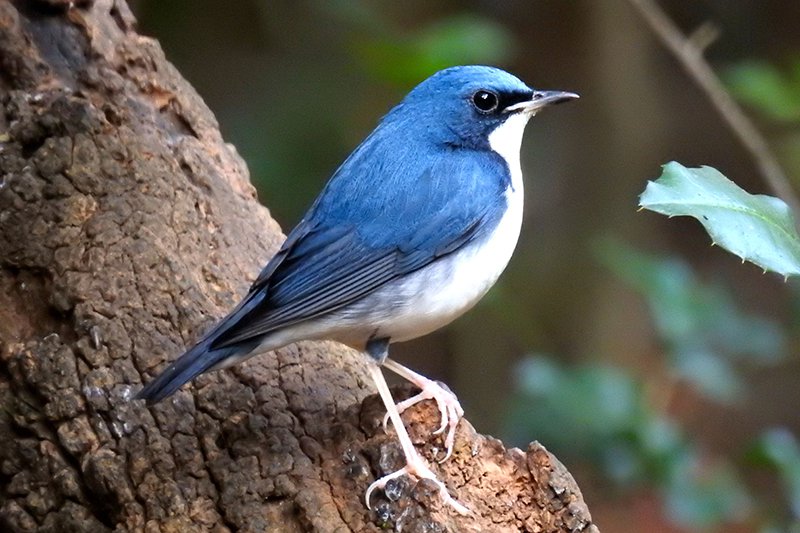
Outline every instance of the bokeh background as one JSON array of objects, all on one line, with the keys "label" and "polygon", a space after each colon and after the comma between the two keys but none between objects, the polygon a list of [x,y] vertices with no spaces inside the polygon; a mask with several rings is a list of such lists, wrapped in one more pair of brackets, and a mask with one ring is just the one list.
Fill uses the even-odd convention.
[{"label": "bokeh background", "polygon": [[[503,278],[479,306],[444,331],[394,348],[397,359],[452,386],[477,429],[522,447],[535,438],[555,453],[576,477],[601,531],[800,531],[800,359],[797,352],[800,315],[798,284],[760,270],[713,246],[697,222],[637,211],[638,196],[668,161],[715,167],[749,191],[772,194],[750,157],[710,103],[627,0],[415,0],[397,1],[133,0],[141,31],[158,39],[171,60],[217,114],[224,135],[246,159],[261,199],[285,229],[295,224],[333,170],[404,93],[438,68],[474,62],[502,66],[538,88],[580,92],[581,100],[541,113],[528,127],[521,154],[526,180],[526,215],[520,244]],[[800,184],[800,5],[796,0],[664,0],[659,3],[687,34],[704,25],[718,32],[704,55],[755,121],[796,186]]]}]

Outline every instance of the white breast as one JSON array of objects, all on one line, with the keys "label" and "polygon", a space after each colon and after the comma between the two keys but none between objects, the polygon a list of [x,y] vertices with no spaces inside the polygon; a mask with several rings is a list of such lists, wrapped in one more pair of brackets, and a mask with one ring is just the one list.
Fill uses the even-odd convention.
[{"label": "white breast", "polygon": [[278,331],[266,337],[260,350],[270,350],[298,340],[322,338],[336,340],[361,349],[370,338],[390,337],[392,341],[404,341],[427,334],[444,326],[468,310],[491,288],[507,265],[518,240],[523,214],[523,185],[519,154],[523,131],[530,115],[519,113],[511,116],[489,136],[490,147],[506,160],[512,181],[506,191],[507,209],[493,232],[485,238],[439,260],[407,277],[390,283],[358,301],[320,319],[306,321]]},{"label": "white breast", "polygon": [[[505,268],[517,244],[523,215],[523,183],[520,162],[520,146],[525,125],[530,117],[526,113],[511,116],[488,137],[492,149],[504,158],[510,171],[511,183],[506,191],[507,209],[494,232],[486,238],[436,262],[408,277],[383,288],[365,299],[355,315],[372,308],[371,317],[366,322],[374,324],[371,335],[389,337],[394,341],[402,341],[422,336],[446,325],[472,307],[490,289]],[[391,313],[384,305],[393,302]]]}]

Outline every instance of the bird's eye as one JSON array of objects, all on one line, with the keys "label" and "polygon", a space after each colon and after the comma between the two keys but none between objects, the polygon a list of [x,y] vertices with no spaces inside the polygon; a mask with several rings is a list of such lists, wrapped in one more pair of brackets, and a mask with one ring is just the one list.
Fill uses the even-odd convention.
[{"label": "bird's eye", "polygon": [[473,105],[480,111],[483,113],[488,113],[497,109],[499,101],[497,94],[486,90],[479,90],[473,95],[472,100]]}]

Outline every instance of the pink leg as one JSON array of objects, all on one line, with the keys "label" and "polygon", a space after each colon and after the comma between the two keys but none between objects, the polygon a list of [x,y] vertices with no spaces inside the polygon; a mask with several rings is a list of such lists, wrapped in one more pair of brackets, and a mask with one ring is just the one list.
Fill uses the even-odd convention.
[{"label": "pink leg", "polygon": [[[439,462],[445,462],[452,454],[454,445],[455,433],[458,424],[464,413],[455,395],[434,381],[423,376],[392,360],[387,358],[382,365],[420,388],[421,392],[414,396],[397,404],[397,411],[401,413],[415,404],[428,399],[435,400],[441,414],[441,425],[433,434],[439,434],[449,427],[444,443],[447,451],[445,455]],[[383,422],[385,429],[389,416],[388,411]]]},{"label": "pink leg", "polygon": [[379,366],[369,363],[369,368],[379,393],[384,403],[395,430],[406,460],[406,466],[375,481],[368,488],[365,495],[367,507],[370,508],[370,497],[373,490],[384,488],[387,482],[405,474],[420,478],[428,479],[434,482],[438,487],[441,495],[445,502],[451,506],[460,514],[469,514],[469,509],[452,497],[443,483],[438,480],[425,461],[417,452],[404,426],[401,418]]}]

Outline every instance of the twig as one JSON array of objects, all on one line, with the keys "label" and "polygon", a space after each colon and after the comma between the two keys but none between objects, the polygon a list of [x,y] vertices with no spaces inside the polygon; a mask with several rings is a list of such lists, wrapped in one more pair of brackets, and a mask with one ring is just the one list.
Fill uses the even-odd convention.
[{"label": "twig", "polygon": [[703,56],[703,47],[698,47],[692,39],[686,37],[654,0],[628,0],[638,11],[667,48],[673,53],[683,67],[703,90],[719,113],[754,159],[759,170],[772,191],[786,202],[795,214],[800,214],[800,204],[789,180],[769,147],[767,142],[753,123],[730,95]]}]

